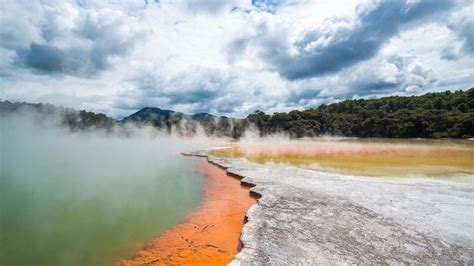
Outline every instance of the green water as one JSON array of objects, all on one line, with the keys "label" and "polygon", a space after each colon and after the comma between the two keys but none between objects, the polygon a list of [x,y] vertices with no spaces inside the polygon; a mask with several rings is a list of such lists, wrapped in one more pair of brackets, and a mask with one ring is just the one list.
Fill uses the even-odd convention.
[{"label": "green water", "polygon": [[188,145],[172,139],[158,138],[126,138],[91,135],[82,136],[65,134],[62,130],[39,129],[27,123],[1,118],[0,219],[0,265],[109,265],[118,260],[131,256],[157,234],[183,220],[200,203],[203,177],[193,171],[197,161],[179,156],[178,152]]}]

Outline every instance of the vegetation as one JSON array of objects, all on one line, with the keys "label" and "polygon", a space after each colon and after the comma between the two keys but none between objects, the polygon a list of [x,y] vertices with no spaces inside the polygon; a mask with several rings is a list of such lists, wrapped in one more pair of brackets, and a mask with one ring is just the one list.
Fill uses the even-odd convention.
[{"label": "vegetation", "polygon": [[360,137],[414,138],[463,138],[474,137],[474,87],[467,91],[431,93],[420,96],[403,97],[399,96],[386,97],[378,99],[369,99],[349,100],[328,105],[322,105],[315,109],[310,109],[302,111],[295,110],[288,113],[275,113],[271,116],[259,110],[245,119],[256,126],[262,136],[276,132],[284,132],[289,134],[293,137],[310,137],[325,134],[341,136]]},{"label": "vegetation", "polygon": [[115,120],[101,113],[94,113],[83,110],[79,111],[70,108],[58,107],[50,104],[36,103],[38,104],[26,103],[21,103],[17,102],[13,103],[8,101],[0,101],[0,114],[16,113],[20,113],[32,115],[39,122],[47,120],[50,121],[55,122],[68,128],[72,131],[80,131],[92,129],[100,129],[111,130],[115,123]]},{"label": "vegetation", "polygon": [[120,125],[125,123],[144,124],[150,125],[168,132],[172,132],[187,136],[196,134],[200,127],[207,136],[225,136],[238,139],[248,130],[256,129],[261,136],[279,133],[284,133],[296,138],[324,135],[355,137],[413,138],[469,138],[474,137],[474,87],[466,91],[431,93],[420,96],[403,97],[395,96],[373,99],[348,100],[301,111],[295,110],[288,112],[277,112],[271,115],[261,111],[257,111],[243,119],[214,116],[206,113],[201,113],[189,116],[182,113],[156,108],[144,108],[121,121],[117,121],[103,114],[58,107],[48,104],[11,103],[7,101],[0,102],[0,113],[11,112],[26,108],[32,109],[42,114],[51,115],[58,115],[62,124],[67,126],[74,131],[92,128],[101,128],[110,129],[115,125]]}]

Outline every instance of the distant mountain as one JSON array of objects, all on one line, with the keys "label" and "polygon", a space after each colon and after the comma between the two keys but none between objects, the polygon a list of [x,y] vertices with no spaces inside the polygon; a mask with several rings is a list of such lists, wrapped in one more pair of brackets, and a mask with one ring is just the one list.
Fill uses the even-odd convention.
[{"label": "distant mountain", "polygon": [[162,120],[160,121],[168,120],[185,119],[189,121],[201,122],[205,121],[208,122],[213,121],[218,118],[218,117],[208,113],[199,113],[191,115],[184,114],[180,112],[176,112],[172,110],[161,109],[154,107],[145,107],[136,112],[131,115],[124,118],[123,121],[130,121],[142,123],[152,122],[156,120]]},{"label": "distant mountain", "polygon": [[192,115],[191,118],[196,121],[214,121],[217,117],[211,114],[207,113],[199,113]]},{"label": "distant mountain", "polygon": [[130,122],[135,122],[144,123],[151,122],[155,120],[169,119],[174,116],[182,117],[184,114],[170,110],[161,109],[159,108],[149,107],[145,107],[134,113],[124,118],[123,121]]},{"label": "distant mountain", "polygon": [[465,91],[459,90],[453,92],[449,91],[425,94],[420,96],[393,96],[376,99],[366,99],[348,100],[304,110],[295,110],[288,112],[276,112],[272,114],[267,114],[261,111],[257,111],[243,119],[231,118],[223,116],[218,117],[208,113],[199,113],[191,115],[164,109],[149,107],[144,108],[119,121],[113,119],[103,114],[58,107],[48,104],[13,103],[6,101],[0,101],[0,115],[25,112],[25,110],[34,111],[39,114],[38,120],[44,119],[48,117],[57,117],[61,124],[66,126],[73,131],[77,131],[93,129],[103,129],[110,130],[118,128],[127,123],[131,123],[139,125],[149,125],[166,132],[186,136],[190,136],[203,133],[210,136],[241,138],[248,129],[256,130],[262,136],[278,133],[283,133],[296,138],[328,135],[354,137],[411,138],[474,138],[474,88]]},{"label": "distant mountain", "polygon": [[165,130],[170,133],[177,133],[181,135],[191,136],[195,134],[199,131],[204,131],[205,134],[211,136],[224,136],[236,138],[240,137],[245,129],[245,121],[242,119],[229,118],[224,116],[219,117],[208,113],[198,113],[190,115],[175,111],[151,107],[145,107],[125,118],[120,122],[125,123],[135,123],[141,125],[150,125],[160,129]]}]

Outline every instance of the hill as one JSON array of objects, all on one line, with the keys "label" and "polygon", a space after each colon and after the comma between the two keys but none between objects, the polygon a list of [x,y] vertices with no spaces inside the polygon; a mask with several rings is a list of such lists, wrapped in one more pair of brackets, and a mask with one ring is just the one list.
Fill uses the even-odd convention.
[{"label": "hill", "polygon": [[348,100],[302,111],[296,110],[285,113],[275,113],[271,115],[258,111],[245,118],[249,123],[257,125],[261,136],[278,132],[285,132],[294,137],[316,136],[326,134],[339,136],[356,137],[417,138],[469,138],[474,137],[474,88],[464,91],[429,93],[419,96],[404,97],[400,96],[385,97],[378,99],[368,99]]},{"label": "hill", "polygon": [[167,119],[171,117],[172,116],[182,116],[182,114],[181,113],[177,113],[171,110],[165,110],[158,108],[148,107],[146,107],[142,109],[123,119],[125,121],[129,121],[143,123],[157,119]]},{"label": "hill", "polygon": [[44,117],[53,115],[59,117],[60,123],[74,131],[92,128],[101,128],[110,129],[114,126],[130,123],[138,125],[150,125],[169,133],[175,133],[185,136],[191,136],[200,133],[210,136],[238,138],[242,137],[245,131],[256,128],[261,137],[281,132],[295,138],[326,135],[367,138],[368,137],[395,138],[474,138],[474,88],[464,91],[429,93],[419,96],[394,96],[377,99],[368,99],[348,100],[301,111],[297,110],[267,114],[261,111],[257,111],[243,119],[231,118],[223,116],[219,117],[208,113],[199,113],[190,115],[179,112],[152,107],[143,108],[120,121],[115,120],[103,114],[58,107],[48,104],[13,103],[6,101],[0,102],[0,113],[7,113],[18,112],[25,109],[34,110]]},{"label": "hill", "polygon": [[111,130],[116,123],[116,121],[104,114],[100,113],[89,112],[84,110],[77,110],[70,108],[60,107],[49,104],[39,103],[14,102],[4,101],[0,101],[0,115],[18,114],[29,115],[33,116],[36,121],[41,122],[50,121],[66,127],[72,131],[80,131],[98,129]]},{"label": "hill", "polygon": [[126,117],[120,122],[125,123],[134,123],[140,125],[151,125],[157,128],[162,129],[170,133],[177,133],[181,135],[190,136],[194,135],[201,130],[205,135],[210,136],[227,137],[238,138],[243,134],[236,129],[240,128],[244,129],[245,128],[234,126],[241,123],[241,119],[229,118],[223,116],[219,117],[208,113],[200,113],[189,115],[174,111],[151,107],[145,107],[129,116]]}]

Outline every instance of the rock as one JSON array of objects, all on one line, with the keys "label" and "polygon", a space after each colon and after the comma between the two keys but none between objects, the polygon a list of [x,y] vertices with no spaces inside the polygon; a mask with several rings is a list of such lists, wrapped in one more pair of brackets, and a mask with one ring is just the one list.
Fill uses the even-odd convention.
[{"label": "rock", "polygon": [[245,264],[333,264],[346,263],[369,264],[474,264],[474,248],[473,222],[474,206],[474,186],[470,184],[460,184],[422,179],[397,181],[374,178],[355,177],[318,172],[301,168],[278,165],[263,165],[251,163],[244,159],[208,157],[208,161],[225,169],[232,175],[242,177],[242,182],[252,187],[251,192],[262,197],[247,211],[247,222],[244,226],[241,237],[243,247],[230,264],[234,265]]}]

